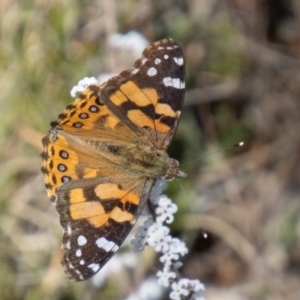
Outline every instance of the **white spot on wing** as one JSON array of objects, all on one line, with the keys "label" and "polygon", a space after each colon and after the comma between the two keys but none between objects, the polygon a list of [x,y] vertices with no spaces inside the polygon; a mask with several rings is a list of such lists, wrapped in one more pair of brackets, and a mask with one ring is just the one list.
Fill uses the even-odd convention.
[{"label": "white spot on wing", "polygon": [[70,235],[71,235],[72,231],[72,229],[70,225],[68,225],[67,228],[67,234]]},{"label": "white spot on wing", "polygon": [[79,270],[75,270],[76,273],[80,275],[81,275],[80,271]]},{"label": "white spot on wing", "polygon": [[100,268],[100,265],[98,264],[93,263],[89,265],[88,264],[88,268],[92,269],[92,271],[96,273]]},{"label": "white spot on wing", "polygon": [[84,265],[85,263],[85,261],[84,260],[80,260],[79,264],[80,262],[80,265]]},{"label": "white spot on wing", "polygon": [[170,50],[174,48],[170,46],[169,46],[168,45],[167,50]]},{"label": "white spot on wing", "polygon": [[157,72],[156,68],[152,67],[148,69],[147,74],[149,76],[154,76],[158,73]]},{"label": "white spot on wing", "polygon": [[177,65],[178,64],[179,65],[183,65],[184,59],[183,61],[183,57],[173,57],[173,58]]},{"label": "white spot on wing", "polygon": [[139,68],[135,68],[137,69],[133,69],[131,73],[133,74],[137,74],[139,72]]},{"label": "white spot on wing", "polygon": [[160,47],[159,45],[158,50],[163,50],[165,48],[161,46]]},{"label": "white spot on wing", "polygon": [[102,237],[96,240],[96,245],[97,243],[98,248],[102,248],[103,249],[107,252],[112,251],[117,251],[119,247],[114,242],[110,241],[109,242],[106,238]]},{"label": "white spot on wing", "polygon": [[70,263],[69,262],[69,267],[70,269],[74,269],[74,266]]},{"label": "white spot on wing", "polygon": [[147,60],[147,58],[143,58],[141,62],[142,65],[144,65]]},{"label": "white spot on wing", "polygon": [[164,57],[164,59],[168,59],[169,57],[169,55],[165,54]]},{"label": "white spot on wing", "polygon": [[82,235],[80,235],[77,240],[78,245],[82,246],[86,244],[87,243],[87,239]]},{"label": "white spot on wing", "polygon": [[161,61],[161,59],[157,58],[155,60],[155,64],[159,64]]},{"label": "white spot on wing", "polygon": [[170,86],[178,89],[182,89],[185,88],[185,82],[181,82],[179,78],[177,78],[165,77],[164,79],[163,77],[163,82],[166,87]]},{"label": "white spot on wing", "polygon": [[82,253],[81,249],[77,249],[75,254],[76,254],[77,257],[79,257],[83,254]]},{"label": "white spot on wing", "polygon": [[70,240],[66,242],[68,243],[65,244],[66,249],[70,249],[71,248],[70,244]]}]

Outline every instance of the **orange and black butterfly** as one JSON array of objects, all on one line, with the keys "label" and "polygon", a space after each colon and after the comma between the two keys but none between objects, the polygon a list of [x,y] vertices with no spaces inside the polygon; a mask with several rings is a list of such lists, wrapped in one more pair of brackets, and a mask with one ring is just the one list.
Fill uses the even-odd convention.
[{"label": "orange and black butterfly", "polygon": [[77,98],[51,125],[50,133],[42,140],[44,146],[42,170],[48,195],[58,211],[64,232],[62,242],[65,253],[62,262],[67,276],[74,281],[86,280],[98,272],[119,248],[127,236],[147,201],[152,187],[156,178],[163,177],[169,179],[186,176],[179,168],[179,163],[167,155],[166,151],[176,131],[180,117],[185,90],[184,71],[185,64],[182,51],[178,44],[171,39],[164,39],[148,46],[132,68],[124,71],[104,83],[90,85]]}]

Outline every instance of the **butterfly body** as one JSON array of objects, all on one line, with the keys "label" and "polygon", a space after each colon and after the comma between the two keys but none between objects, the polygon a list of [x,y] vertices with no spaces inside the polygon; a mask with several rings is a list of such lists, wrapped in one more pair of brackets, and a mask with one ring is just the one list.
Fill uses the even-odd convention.
[{"label": "butterfly body", "polygon": [[176,130],[179,120],[184,93],[184,64],[182,50],[172,39],[165,39],[152,44],[145,49],[141,58],[135,63],[133,68],[122,72],[119,76],[113,77],[104,84],[92,84],[78,96],[74,103],[68,105],[65,111],[59,115],[58,120],[51,123],[51,130],[43,140],[44,150],[42,154],[43,161],[42,170],[48,195],[60,214],[60,221],[64,230],[63,245],[65,252],[62,263],[69,278],[75,281],[85,280],[98,272],[117,250],[125,239],[147,201],[155,179],[161,177],[168,179],[186,176],[179,168],[179,163],[168,156],[166,150]]}]

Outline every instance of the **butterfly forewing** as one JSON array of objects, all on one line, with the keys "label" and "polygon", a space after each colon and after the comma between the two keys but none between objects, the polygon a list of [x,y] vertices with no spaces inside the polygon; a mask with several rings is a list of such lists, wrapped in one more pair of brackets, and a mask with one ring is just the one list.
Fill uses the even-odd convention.
[{"label": "butterfly forewing", "polygon": [[[119,248],[130,231],[141,211],[147,201],[156,176],[149,176],[148,166],[130,163],[129,155],[145,157],[136,152],[140,148],[136,145],[143,145],[152,149],[165,150],[169,144],[177,128],[185,89],[184,82],[184,62],[182,50],[172,39],[166,39],[154,43],[145,49],[140,59],[136,61],[133,68],[125,71],[103,84],[90,85],[63,113],[59,115],[58,120],[51,123],[51,131],[42,141],[44,146],[42,170],[48,195],[56,206],[63,229],[63,248],[65,252],[62,263],[68,277],[75,281],[85,280],[97,273]],[[135,150],[126,154],[127,149]]]},{"label": "butterfly forewing", "polygon": [[184,71],[184,60],[182,51],[178,44],[171,39],[167,39],[153,43],[145,49],[140,59],[136,61],[133,68],[122,72],[119,76],[111,78],[103,89],[101,94],[104,98],[105,102],[110,109],[132,128],[132,130],[142,137],[153,143],[157,148],[165,149],[169,144],[176,130],[178,123],[185,91]]}]

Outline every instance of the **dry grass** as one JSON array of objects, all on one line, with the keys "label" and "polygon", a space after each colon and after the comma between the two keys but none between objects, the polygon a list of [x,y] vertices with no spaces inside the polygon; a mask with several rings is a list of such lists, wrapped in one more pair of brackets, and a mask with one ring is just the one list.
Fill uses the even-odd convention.
[{"label": "dry grass", "polygon": [[[181,124],[170,152],[184,164],[228,145],[244,140],[246,145],[242,148],[226,150],[183,166],[189,176],[187,180],[182,180],[183,192],[176,181],[172,182],[168,191],[180,206],[173,229],[175,234],[187,241],[191,249],[183,268],[183,274],[202,280],[207,286],[206,299],[259,299],[263,300],[300,299],[300,197],[299,193],[300,175],[300,98],[300,7],[297,0],[283,1],[170,1],[84,1],[59,0],[20,1],[6,0],[0,2],[0,101],[1,113],[0,156],[1,177],[0,216],[1,243],[0,256],[0,299],[122,299],[136,289],[156,264],[154,255],[142,254],[143,260],[130,276],[125,271],[108,280],[100,289],[88,282],[75,284],[66,279],[60,265],[60,242],[61,232],[56,211],[47,198],[40,169],[41,137],[47,133],[48,126],[71,100],[69,90],[80,78],[118,70],[117,58],[106,47],[106,39],[111,33],[137,30],[151,40],[172,37],[181,44],[187,59],[187,95]],[[203,239],[200,226],[209,233],[209,239]],[[190,211],[186,198],[190,201],[194,211]]]}]

